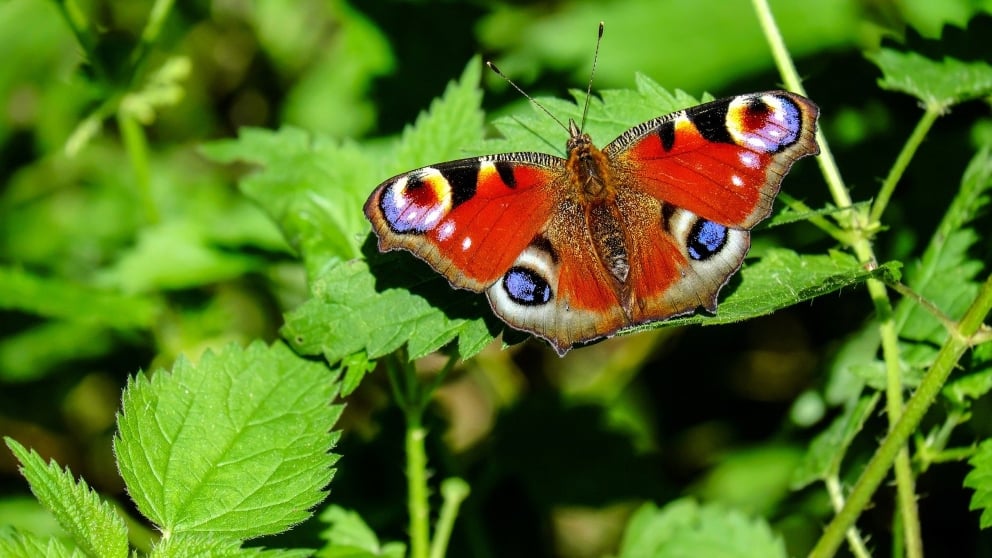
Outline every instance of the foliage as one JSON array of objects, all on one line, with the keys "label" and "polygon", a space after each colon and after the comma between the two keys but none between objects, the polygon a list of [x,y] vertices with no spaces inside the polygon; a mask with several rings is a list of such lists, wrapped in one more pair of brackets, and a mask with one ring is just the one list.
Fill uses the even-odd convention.
[{"label": "foliage", "polygon": [[[988,3],[910,1],[866,12],[859,2],[771,3],[779,32],[758,25],[766,4],[563,1],[554,5],[376,2],[140,3],[24,0],[0,3],[0,42],[9,61],[0,72],[0,324],[0,432],[7,443],[0,514],[0,554],[7,556],[524,556],[832,556],[844,544],[854,556],[931,554],[951,539],[965,556],[988,546],[992,487],[988,392],[992,389],[990,193],[992,189],[992,57]],[[486,52],[560,121],[582,118],[596,22],[607,23],[585,129],[600,146],[638,122],[722,95],[799,83],[787,66],[775,74],[766,41],[784,40],[820,110],[822,180],[810,158],[794,166],[770,222],[754,230],[751,256],[721,294],[719,311],[638,327],[559,359],[543,344],[503,326],[481,295],[451,289],[442,277],[406,252],[379,253],[361,209],[373,186],[412,167],[485,153],[534,150],[563,155],[566,130],[488,72],[477,53]]]}]

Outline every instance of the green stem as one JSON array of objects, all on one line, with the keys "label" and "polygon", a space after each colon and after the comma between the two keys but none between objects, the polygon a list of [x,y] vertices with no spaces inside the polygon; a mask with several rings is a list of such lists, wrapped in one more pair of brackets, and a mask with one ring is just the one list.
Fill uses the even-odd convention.
[{"label": "green stem", "polygon": [[[869,279],[866,286],[876,310],[882,341],[883,356],[887,371],[887,407],[891,430],[900,418],[902,411],[902,391],[901,370],[897,334],[892,314],[892,308],[884,284],[876,279]],[[895,461],[898,501],[903,520],[909,558],[919,558],[922,554],[922,543],[915,494],[915,485],[908,450],[897,448],[892,455]],[[772,15],[767,0],[752,0],[761,25],[786,86],[790,89],[805,94],[797,72]],[[843,208],[851,206],[852,201],[822,131],[817,130],[816,139],[821,151],[818,161],[832,196],[837,206]],[[855,233],[851,239],[850,247],[864,265],[875,265],[876,259],[867,233],[871,228],[871,221],[865,212],[855,210],[849,215],[842,215],[839,222]],[[843,510],[850,509],[851,499]],[[853,520],[841,533],[853,524]]]},{"label": "green stem", "polygon": [[436,527],[430,550],[430,558],[444,558],[460,505],[468,496],[470,491],[469,486],[465,481],[459,478],[449,478],[442,482],[441,491],[443,502]]},{"label": "green stem", "polygon": [[913,395],[906,404],[903,414],[894,425],[869,462],[851,491],[843,508],[833,519],[810,554],[811,558],[831,558],[842,543],[847,529],[852,526],[883,480],[897,455],[919,424],[963,354],[971,344],[971,336],[975,334],[992,308],[992,275],[990,275],[961,320],[955,333],[949,336],[941,348],[932,366]]},{"label": "green stem", "polygon": [[912,158],[936,120],[944,110],[941,106],[932,105],[927,107],[923,115],[897,157],[877,196],[870,213],[869,218],[871,222],[879,221],[886,208],[897,185],[909,164]]},{"label": "green stem", "polygon": [[141,198],[146,220],[150,223],[158,223],[159,215],[151,189],[150,171],[147,139],[141,125],[130,115],[118,110],[117,118],[125,149],[130,160],[138,191]]},{"label": "green stem", "polygon": [[[869,293],[875,307],[881,338],[883,357],[886,367],[886,408],[891,431],[903,413],[903,393],[902,370],[899,353],[898,336],[893,316],[893,311],[884,283],[876,279],[870,279],[867,283]],[[918,509],[915,494],[915,483],[908,446],[904,446],[898,453],[895,460],[895,470],[897,498],[902,529],[905,539],[908,558],[922,558],[922,536],[920,530]]]},{"label": "green stem", "polygon": [[[846,536],[852,553],[856,558],[871,558],[871,554],[856,527],[857,526],[853,526],[847,530]],[[844,497],[840,481],[836,475],[832,474],[825,479],[828,494],[835,511],[839,511],[843,508],[844,502]]]},{"label": "green stem", "polygon": [[149,18],[143,30],[139,44],[131,53],[130,59],[131,71],[131,82],[135,83],[140,76],[146,59],[152,48],[157,41],[166,18],[174,3],[174,0],[156,0],[149,14]]},{"label": "green stem", "polygon": [[407,418],[405,446],[407,456],[406,473],[409,485],[408,490],[408,500],[410,547],[410,558],[428,558],[430,537],[429,530],[429,510],[427,476],[427,461],[425,445],[426,430],[421,423],[421,415],[419,411],[407,412]]}]

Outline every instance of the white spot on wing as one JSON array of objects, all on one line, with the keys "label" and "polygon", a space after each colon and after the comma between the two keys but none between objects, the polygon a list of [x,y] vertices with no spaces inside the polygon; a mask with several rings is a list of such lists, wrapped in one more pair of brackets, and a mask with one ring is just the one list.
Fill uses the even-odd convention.
[{"label": "white spot on wing", "polygon": [[471,246],[472,245],[472,241],[471,237],[465,237],[462,242],[462,249],[463,251],[467,251]]},{"label": "white spot on wing", "polygon": [[436,206],[425,214],[423,224],[425,228],[432,228],[442,217],[444,213],[444,208]]},{"label": "white spot on wing", "polygon": [[739,159],[742,164],[748,168],[755,169],[759,168],[759,162],[758,157],[754,153],[748,152],[743,152],[739,154]]},{"label": "white spot on wing", "polygon": [[439,230],[438,236],[440,240],[445,241],[449,239],[452,235],[455,229],[455,224],[452,220],[448,220],[442,224]]},{"label": "white spot on wing", "polygon": [[764,141],[757,137],[752,135],[748,135],[746,139],[747,143],[751,146],[759,149],[764,151],[768,151],[768,146]]},{"label": "white spot on wing", "polygon": [[731,176],[731,181],[734,186],[739,187],[743,186],[744,182],[741,177],[735,174]]}]

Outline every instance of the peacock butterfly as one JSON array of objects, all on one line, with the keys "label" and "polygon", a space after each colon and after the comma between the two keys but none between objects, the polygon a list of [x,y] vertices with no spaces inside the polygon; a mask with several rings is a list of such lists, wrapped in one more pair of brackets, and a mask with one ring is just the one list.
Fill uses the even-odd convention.
[{"label": "peacock butterfly", "polygon": [[444,162],[400,174],[381,183],[363,206],[382,251],[406,249],[429,264],[455,287],[485,293],[495,314],[512,327],[546,339],[561,356],[577,344],[611,336],[620,329],[694,312],[699,306],[715,313],[718,292],[741,266],[750,244],[750,229],[769,214],[783,178],[797,159],[820,152],[814,137],[819,108],[807,98],[785,91],[766,91],[721,99],[662,116],[632,127],[600,150],[572,119],[568,122],[567,158],[536,152],[503,153]]}]

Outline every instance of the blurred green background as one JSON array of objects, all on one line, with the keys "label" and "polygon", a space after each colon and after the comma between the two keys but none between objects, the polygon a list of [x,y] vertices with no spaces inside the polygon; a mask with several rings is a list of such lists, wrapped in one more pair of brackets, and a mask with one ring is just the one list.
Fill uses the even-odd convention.
[{"label": "blurred green background", "polygon": [[[234,137],[242,127],[300,127],[318,136],[375,145],[403,130],[481,52],[533,95],[562,95],[588,81],[597,23],[607,23],[594,88],[631,87],[637,71],[672,89],[720,96],[779,87],[779,79],[750,3],[730,0],[564,0],[552,2],[193,0],[182,2],[5,0],[0,9],[0,264],[9,293],[0,301],[0,431],[69,467],[102,492],[128,505],[109,449],[115,412],[127,377],[228,342],[277,338],[282,313],[307,298],[304,274],[274,224],[236,189],[236,179],[251,169],[211,164],[197,150],[206,141]],[[612,549],[627,514],[643,499],[667,500],[685,493],[730,503],[770,518],[795,552],[806,548],[830,512],[821,490],[788,494],[788,473],[802,454],[810,425],[789,418],[798,396],[818,383],[836,348],[871,313],[868,298],[854,294],[799,307],[741,325],[657,331],[605,342],[560,360],[536,342],[502,352],[495,346],[464,366],[438,399],[431,460],[440,471],[467,477],[474,487],[454,540],[452,556],[596,556]],[[965,26],[976,13],[992,10],[992,1],[780,0],[771,5],[811,97],[823,108],[821,122],[857,200],[871,197],[919,115],[913,100],[876,88],[877,72],[861,53],[911,29],[935,38],[945,24]],[[381,377],[373,376],[349,401],[339,474],[332,485],[331,501],[359,510],[386,540],[404,538],[401,422]],[[963,106],[941,122],[914,163],[913,182],[924,186],[950,169],[956,177],[990,127],[982,107]],[[923,518],[927,544],[990,550],[989,541],[978,539],[958,470],[920,483],[929,510]],[[892,232],[878,241],[883,260],[917,255],[952,193],[906,187],[887,215]],[[0,522],[52,529],[32,502],[9,454],[0,451]],[[486,74],[482,86],[491,116],[525,110],[525,101],[497,76]],[[802,164],[786,184],[791,195],[819,208],[828,198],[813,164]],[[791,229],[756,239],[756,247],[789,233],[791,248],[822,250],[832,245],[816,231]],[[868,512],[864,523],[885,529],[892,511],[881,506]],[[154,10],[164,10],[161,29],[148,43],[147,25]],[[282,543],[306,545],[309,531],[303,527]]]}]

